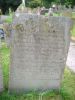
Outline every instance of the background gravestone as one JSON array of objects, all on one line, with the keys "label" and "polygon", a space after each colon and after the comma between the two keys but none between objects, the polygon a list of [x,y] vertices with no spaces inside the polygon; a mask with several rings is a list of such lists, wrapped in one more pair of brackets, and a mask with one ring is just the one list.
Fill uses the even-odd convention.
[{"label": "background gravestone", "polygon": [[[69,42],[68,41],[70,37],[70,33],[69,35],[70,29],[71,21],[69,18],[61,17],[46,17],[42,16],[25,14],[21,14],[18,18],[15,18],[12,24],[12,33],[11,50],[11,54],[10,73],[9,92],[16,92],[18,93],[26,91],[33,91],[31,90],[38,91],[42,91],[50,89],[59,89],[61,85],[61,82],[64,69],[66,61],[69,46]],[[68,26],[68,28],[65,27]]]}]

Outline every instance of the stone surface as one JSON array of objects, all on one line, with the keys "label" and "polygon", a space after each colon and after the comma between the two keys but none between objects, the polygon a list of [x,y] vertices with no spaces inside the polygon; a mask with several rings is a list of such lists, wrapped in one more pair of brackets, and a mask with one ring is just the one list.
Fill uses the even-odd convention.
[{"label": "stone surface", "polygon": [[64,9],[61,13],[62,13],[62,16],[68,17],[72,18],[72,10],[68,9]]},{"label": "stone surface", "polygon": [[[50,89],[59,89],[61,85],[61,81],[62,79],[63,73],[65,66],[67,56],[69,44],[68,42],[70,35],[69,33],[70,29],[71,20],[69,18],[61,17],[46,17],[42,16],[25,14],[21,14],[19,17],[15,18],[12,24],[12,33],[11,50],[11,57],[10,70],[9,89],[10,92],[16,92],[18,93],[26,91],[33,91],[31,90],[38,91],[42,91]],[[68,27],[68,28],[65,27],[69,26]]]}]

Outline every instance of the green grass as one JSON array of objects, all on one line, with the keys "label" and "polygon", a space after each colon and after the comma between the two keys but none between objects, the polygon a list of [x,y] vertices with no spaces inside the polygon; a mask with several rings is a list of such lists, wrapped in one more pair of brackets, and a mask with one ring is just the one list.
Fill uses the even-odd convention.
[{"label": "green grass", "polygon": [[3,21],[7,23],[12,23],[12,16],[10,16],[5,20]]},{"label": "green grass", "polygon": [[9,70],[9,66],[8,68],[9,64],[9,47],[8,49],[3,41],[2,46],[1,50],[0,48],[2,59],[1,64],[2,62],[3,72],[4,84],[4,85],[6,89],[8,84],[8,80],[9,72],[8,74]]},{"label": "green grass", "polygon": [[64,99],[65,100],[75,100],[75,73],[74,73],[68,69],[65,69],[63,82],[62,83],[61,93]]},{"label": "green grass", "polygon": [[73,28],[71,32],[71,36],[74,37],[75,37],[75,25],[74,23]]},{"label": "green grass", "polygon": [[2,49],[1,47],[0,51],[2,55],[2,64],[3,70],[4,84],[5,90],[1,93],[0,98],[0,100],[75,100],[75,73],[71,72],[70,70],[66,68],[64,74],[64,78],[62,82],[62,86],[59,92],[57,91],[53,91],[55,90],[48,91],[41,93],[37,93],[33,91],[27,94],[17,95],[16,94],[10,95],[8,92],[8,84],[9,78],[8,80],[9,72],[9,61],[10,63],[9,59],[10,49],[6,47],[5,43],[3,41],[2,45]]},{"label": "green grass", "polygon": [[4,21],[5,22],[11,24],[9,23],[13,23],[12,22],[13,13],[9,15],[8,16]]},{"label": "green grass", "polygon": [[72,18],[75,18],[75,12],[72,12]]},{"label": "green grass", "polygon": [[72,32],[71,33],[72,37],[75,37],[75,12],[72,12],[72,16],[73,22],[74,26],[73,24]]}]

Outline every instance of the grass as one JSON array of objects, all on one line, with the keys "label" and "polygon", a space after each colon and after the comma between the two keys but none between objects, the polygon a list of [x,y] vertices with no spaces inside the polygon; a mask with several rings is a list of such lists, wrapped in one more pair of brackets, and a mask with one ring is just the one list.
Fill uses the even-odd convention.
[{"label": "grass", "polygon": [[74,73],[68,69],[65,69],[63,82],[62,83],[61,93],[64,99],[65,100],[75,100],[75,90],[74,92],[75,88],[75,73]]},{"label": "grass", "polygon": [[75,25],[74,23],[73,28],[71,34],[72,37],[75,37]]},{"label": "grass", "polygon": [[75,18],[75,12],[72,12],[72,18]]},{"label": "grass", "polygon": [[16,94],[10,95],[8,92],[8,84],[9,78],[8,80],[9,72],[9,59],[10,49],[8,48],[7,47],[3,41],[2,45],[2,49],[1,47],[0,51],[2,55],[2,64],[3,70],[4,84],[5,90],[1,93],[0,98],[0,100],[75,100],[75,73],[71,72],[70,70],[66,68],[64,74],[64,78],[62,82],[62,86],[59,92],[57,91],[53,91],[55,90],[48,91],[41,93],[37,93],[33,91],[27,94],[17,95]]},{"label": "grass", "polygon": [[8,18],[3,21],[10,24],[11,22],[12,24],[12,16],[9,16]]},{"label": "grass", "polygon": [[73,22],[73,26],[71,34],[72,37],[75,37],[75,13],[73,12],[72,11],[72,16]]},{"label": "grass", "polygon": [[9,64],[9,47],[8,49],[3,41],[2,46],[2,48],[0,49],[2,57],[2,61],[1,61],[3,69],[3,73],[4,83],[5,88],[7,88],[8,83],[8,79],[9,73],[8,74],[9,70],[9,66],[8,68]]}]

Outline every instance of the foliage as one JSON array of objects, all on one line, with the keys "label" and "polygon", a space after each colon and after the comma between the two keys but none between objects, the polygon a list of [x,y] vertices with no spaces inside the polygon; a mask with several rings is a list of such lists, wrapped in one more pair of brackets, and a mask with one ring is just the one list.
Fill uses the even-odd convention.
[{"label": "foliage", "polygon": [[33,8],[35,8],[39,6],[42,6],[41,1],[42,0],[26,0],[26,6]]},{"label": "foliage", "polygon": [[[28,7],[34,8],[40,6],[46,6],[44,7],[49,8],[50,7],[52,2],[60,4],[58,3],[61,3],[63,5],[67,5],[65,6],[71,5],[73,7],[75,4],[75,0],[25,0],[27,8]],[[1,9],[3,14],[5,14],[9,13],[9,8],[11,8],[13,12],[14,11],[18,8],[17,7],[22,3],[22,0],[0,0],[0,9]]]},{"label": "foliage", "polygon": [[74,73],[71,71],[66,69],[64,73],[64,79],[62,83],[61,93],[63,97],[63,100],[75,100],[75,90],[74,92],[75,86],[75,73]]},{"label": "foliage", "polygon": [[62,3],[60,4],[68,6],[71,5],[73,7],[75,4],[75,0],[26,0],[26,6],[34,8],[32,7],[43,6],[44,6],[48,8],[48,6],[49,8],[52,2],[59,4]]},{"label": "foliage", "polygon": [[26,0],[26,6],[33,8],[36,7],[40,6],[44,6],[48,8],[49,6],[50,8],[51,2],[55,1],[53,0]]},{"label": "foliage", "polygon": [[22,0],[0,0],[0,9],[2,10],[2,14],[6,14],[9,13],[9,8],[11,8],[13,12],[14,11],[18,8],[17,7],[22,3]]}]

